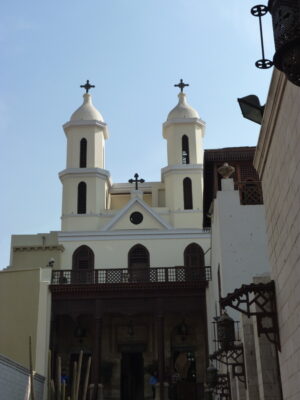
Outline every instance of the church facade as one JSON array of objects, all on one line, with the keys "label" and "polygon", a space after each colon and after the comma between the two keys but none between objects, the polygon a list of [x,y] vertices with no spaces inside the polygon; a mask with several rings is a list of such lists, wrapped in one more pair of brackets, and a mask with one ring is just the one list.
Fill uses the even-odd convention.
[{"label": "church facade", "polygon": [[[206,293],[210,278],[209,256],[210,230],[202,228],[203,214],[203,140],[205,125],[196,111],[189,105],[181,88],[178,104],[169,114],[163,126],[163,137],[167,140],[168,164],[161,172],[162,182],[146,182],[135,177],[131,182],[114,184],[105,166],[105,143],[109,136],[108,127],[99,111],[93,105],[90,93],[85,93],[83,103],[63,127],[67,138],[67,166],[59,175],[63,188],[61,231],[48,234],[13,236],[11,266],[5,271],[13,272],[31,270],[32,275],[42,265],[53,265],[48,294],[44,292],[44,324],[37,322],[38,329],[28,327],[36,341],[36,356],[41,374],[45,374],[48,342],[54,356],[61,355],[63,371],[72,376],[72,364],[82,349],[85,357],[92,356],[91,383],[104,383],[104,398],[141,399],[151,398],[152,390],[148,382],[150,374],[156,374],[160,385],[158,389],[162,399],[171,380],[180,380],[176,390],[179,399],[186,395],[194,398],[203,392],[208,356]],[[49,278],[50,267],[43,270],[45,283]],[[37,285],[40,289],[43,278],[39,275]],[[37,288],[39,298],[43,294]]]},{"label": "church facade", "polygon": [[[255,148],[232,148],[203,151],[204,124],[197,111],[188,104],[182,81],[179,85],[178,103],[169,113],[163,125],[163,137],[167,142],[167,164],[161,171],[161,182],[146,182],[136,174],[126,183],[113,183],[109,171],[105,169],[105,144],[109,136],[108,127],[99,111],[94,107],[88,86],[81,105],[63,127],[67,140],[66,168],[58,174],[63,188],[61,230],[33,235],[12,235],[10,266],[0,272],[0,316],[4,322],[0,338],[0,352],[24,366],[28,366],[28,336],[32,338],[33,367],[36,372],[46,377],[49,372],[48,349],[52,355],[51,370],[53,375],[58,374],[56,359],[61,358],[61,372],[70,383],[74,377],[73,366],[83,351],[82,370],[84,374],[91,356],[90,385],[90,396],[99,399],[145,400],[153,398],[154,390],[156,400],[203,399],[212,392],[208,385],[207,367],[212,354],[216,354],[219,345],[214,327],[217,319],[224,312],[219,305],[219,299],[244,283],[252,283],[252,275],[268,271],[264,218],[264,209],[258,176],[252,165]],[[248,389],[246,385],[239,389],[241,395],[236,395],[233,383],[240,385],[239,377],[233,376],[230,388],[229,368],[225,384],[214,389],[221,400],[242,399]],[[229,161],[233,176],[220,176],[219,172],[224,163]],[[157,382],[156,386],[150,383],[150,376]]]}]

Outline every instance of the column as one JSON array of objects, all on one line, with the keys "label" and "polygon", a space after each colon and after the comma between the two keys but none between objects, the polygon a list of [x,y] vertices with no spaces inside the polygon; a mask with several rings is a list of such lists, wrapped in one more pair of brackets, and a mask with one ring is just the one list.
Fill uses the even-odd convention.
[{"label": "column", "polygon": [[95,305],[94,320],[94,335],[93,342],[92,365],[92,372],[91,376],[92,380],[96,388],[99,381],[100,370],[101,360],[101,354],[102,332],[102,328],[103,322],[102,318],[101,305],[100,301],[96,301]]},{"label": "column", "polygon": [[160,394],[160,400],[164,400],[164,383],[165,375],[164,377],[165,367],[165,363],[164,342],[164,317],[161,313],[157,317],[157,338],[158,360],[158,378],[160,386],[159,390]]}]

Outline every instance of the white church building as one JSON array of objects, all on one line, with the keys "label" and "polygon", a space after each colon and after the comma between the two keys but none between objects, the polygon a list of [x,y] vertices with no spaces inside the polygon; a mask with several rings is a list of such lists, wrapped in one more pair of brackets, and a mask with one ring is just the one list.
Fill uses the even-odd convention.
[{"label": "white church building", "polygon": [[[63,188],[61,230],[33,235],[12,235],[10,266],[0,272],[0,316],[3,321],[0,338],[0,353],[23,365],[28,367],[28,337],[32,336],[34,370],[47,377],[49,347],[54,358],[61,356],[63,373],[72,379],[72,365],[83,350],[83,370],[90,355],[92,359],[90,383],[94,385],[94,395],[104,399],[145,400],[153,397],[148,375],[157,374],[156,398],[183,400],[203,399],[207,388],[207,369],[210,355],[216,350],[216,337],[211,323],[220,312],[219,299],[243,283],[251,283],[253,275],[268,272],[263,203],[256,195],[259,182],[252,164],[255,148],[235,148],[203,151],[205,125],[197,111],[188,104],[181,80],[178,104],[170,111],[163,125],[163,137],[167,142],[167,165],[161,169],[161,182],[147,182],[135,175],[130,182],[114,183],[109,171],[105,169],[105,146],[109,136],[108,124],[93,104],[87,81],[83,103],[63,126],[67,141],[66,168],[58,174]],[[227,161],[236,170],[231,178],[222,179],[217,169]],[[229,391],[232,399],[241,399],[233,387]],[[54,361],[51,369],[54,374],[56,367]]]}]

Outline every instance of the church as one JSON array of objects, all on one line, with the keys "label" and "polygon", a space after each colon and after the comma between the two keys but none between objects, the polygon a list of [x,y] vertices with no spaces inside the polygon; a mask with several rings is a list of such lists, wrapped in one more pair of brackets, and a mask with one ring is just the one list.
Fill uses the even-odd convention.
[{"label": "church", "polygon": [[[1,305],[1,319],[7,321],[0,336],[0,352],[24,365],[28,365],[26,342],[29,335],[33,340],[33,367],[42,376],[47,376],[49,347],[54,360],[60,355],[63,373],[72,379],[72,366],[83,350],[83,369],[86,368],[88,357],[92,359],[90,382],[94,385],[96,397],[100,386],[103,391],[97,398],[131,400],[150,400],[154,394],[148,378],[153,375],[157,376],[156,399],[204,399],[209,354],[213,351],[214,339],[210,325],[218,309],[218,298],[221,292],[221,280],[227,279],[229,292],[232,281],[238,285],[266,266],[265,248],[263,227],[262,202],[257,175],[252,165],[255,148],[237,148],[206,151],[204,160],[203,140],[206,128],[197,111],[188,104],[187,97],[183,90],[186,85],[181,80],[179,84],[178,104],[169,112],[162,128],[163,139],[167,140],[167,165],[161,169],[161,182],[147,182],[136,173],[128,182],[114,183],[109,171],[105,169],[105,146],[109,136],[108,126],[101,114],[93,104],[89,81],[84,85],[83,103],[63,126],[67,142],[66,168],[58,174],[63,188],[62,201],[61,230],[33,235],[12,235],[10,267],[0,273],[0,283],[4,303],[12,305],[9,309]],[[241,216],[250,211],[244,226],[241,217],[237,223],[241,232],[247,231],[249,235],[245,237],[235,228],[236,235],[228,246],[234,248],[234,239],[239,241],[233,256],[229,255],[226,279],[222,275],[222,263],[212,249],[211,218],[213,214],[211,206],[221,188],[221,179],[217,169],[228,161],[234,165],[232,179],[227,179],[223,188],[230,196],[229,206],[236,203],[234,213],[241,209]],[[251,252],[256,250],[257,271],[253,268],[242,273],[244,260],[239,258],[236,273],[232,261],[236,254],[244,251],[241,241],[249,243]],[[228,225],[217,229],[228,238]],[[54,361],[52,368],[54,374],[56,367]]]}]

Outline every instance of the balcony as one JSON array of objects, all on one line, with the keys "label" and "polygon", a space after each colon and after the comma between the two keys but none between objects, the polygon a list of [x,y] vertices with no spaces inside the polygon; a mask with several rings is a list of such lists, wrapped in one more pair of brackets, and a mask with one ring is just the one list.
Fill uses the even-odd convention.
[{"label": "balcony", "polygon": [[74,286],[83,286],[90,285],[103,289],[101,290],[118,288],[131,289],[154,288],[162,288],[166,287],[173,288],[177,287],[184,288],[184,287],[207,286],[207,282],[211,279],[211,267],[209,266],[192,268],[192,267],[175,266],[177,267],[141,268],[116,268],[88,270],[53,270],[51,283],[52,287],[57,286],[63,287]]}]

